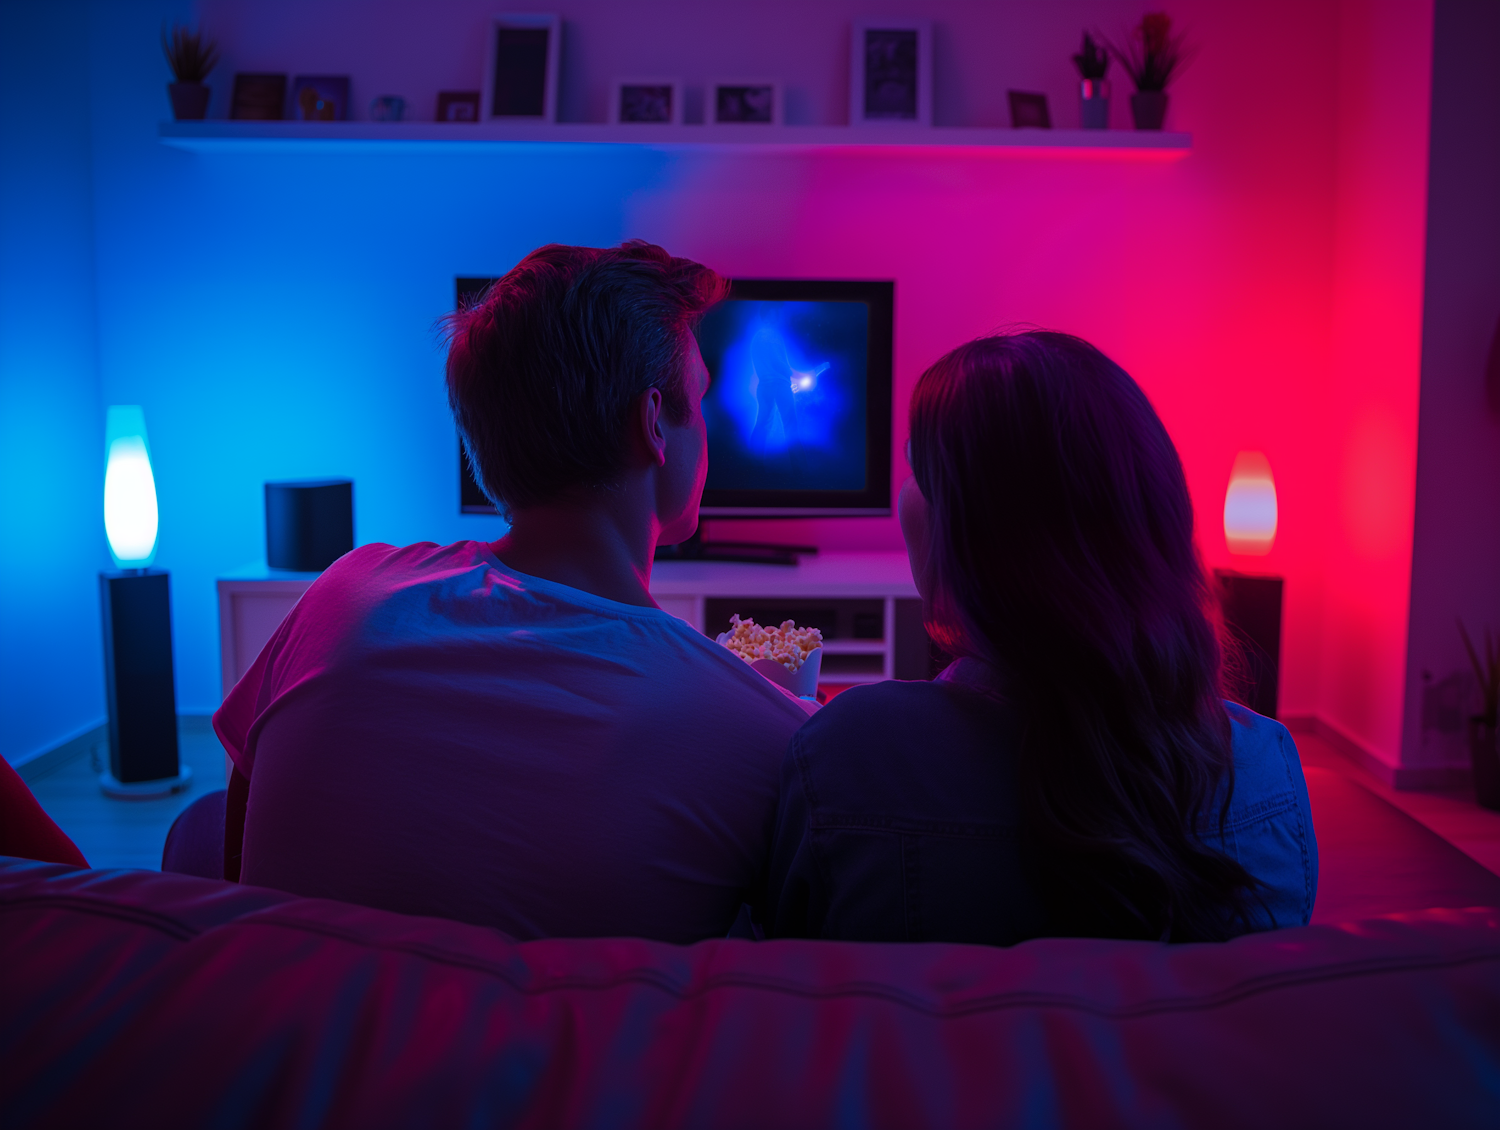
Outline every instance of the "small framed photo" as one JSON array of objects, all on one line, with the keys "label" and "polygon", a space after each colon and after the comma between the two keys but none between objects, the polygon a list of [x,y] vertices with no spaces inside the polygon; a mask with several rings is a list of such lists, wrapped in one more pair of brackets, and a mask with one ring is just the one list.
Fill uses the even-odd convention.
[{"label": "small framed photo", "polygon": [[287,78],[286,74],[252,73],[238,73],[234,79],[230,118],[238,120],[279,120],[283,119],[286,96]]},{"label": "small framed photo", "polygon": [[529,119],[555,123],[556,117],[561,30],[561,17],[555,14],[505,14],[493,18],[489,38],[483,108],[483,119]]},{"label": "small framed photo", "polygon": [[710,84],[706,116],[712,124],[753,124],[782,125],[782,92],[780,83],[772,80],[720,80]]},{"label": "small framed photo", "polygon": [[435,121],[454,123],[477,123],[480,119],[481,91],[444,91],[438,93]]},{"label": "small framed photo", "polygon": [[340,121],[346,118],[349,93],[349,76],[298,76],[294,79],[292,102],[294,120],[309,121]]},{"label": "small framed photo", "polygon": [[683,83],[674,79],[629,79],[616,81],[612,87],[609,120],[613,123],[681,124],[683,119]]},{"label": "small framed photo", "polygon": [[1052,129],[1046,94],[1022,92],[1012,90],[1008,92],[1009,107],[1013,129],[1037,128],[1042,129]]},{"label": "small framed photo", "polygon": [[928,127],[932,125],[932,50],[931,21],[922,19],[872,18],[854,20],[851,47],[850,125],[873,125],[906,124]]}]

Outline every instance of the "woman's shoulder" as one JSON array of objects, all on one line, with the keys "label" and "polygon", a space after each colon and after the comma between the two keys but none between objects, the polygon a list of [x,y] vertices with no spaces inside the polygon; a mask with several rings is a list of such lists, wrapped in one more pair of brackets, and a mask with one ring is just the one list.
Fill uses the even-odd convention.
[{"label": "woman's shoulder", "polygon": [[1291,734],[1281,722],[1258,714],[1239,704],[1226,701],[1225,706],[1230,718],[1235,775],[1234,807],[1282,802],[1306,792],[1298,751]]},{"label": "woman's shoulder", "polygon": [[1006,822],[1013,815],[1016,736],[1008,708],[994,698],[945,680],[926,682],[890,681],[852,688],[835,697],[797,732],[790,745],[788,770],[799,778],[816,819],[833,813],[885,814],[892,822],[936,821],[974,826]]},{"label": "woman's shoulder", "polygon": [[793,752],[826,765],[853,759],[868,767],[870,757],[878,752],[884,765],[926,757],[935,749],[992,748],[1005,729],[1010,712],[1000,701],[961,685],[940,680],[926,681],[892,680],[849,688],[836,696],[804,724],[794,739]]},{"label": "woman's shoulder", "polygon": [[833,733],[862,733],[879,734],[894,726],[901,728],[907,724],[962,711],[961,699],[969,696],[962,693],[955,695],[953,686],[936,681],[887,680],[882,682],[850,687],[835,696],[802,727],[801,735],[814,740]]}]

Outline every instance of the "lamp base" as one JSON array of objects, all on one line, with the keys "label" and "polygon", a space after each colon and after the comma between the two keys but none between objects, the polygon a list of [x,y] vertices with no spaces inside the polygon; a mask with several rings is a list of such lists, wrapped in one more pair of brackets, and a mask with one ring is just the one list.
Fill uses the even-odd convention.
[{"label": "lamp base", "polygon": [[185,790],[190,784],[192,777],[191,767],[183,765],[177,776],[137,782],[120,782],[108,769],[99,775],[100,788],[106,796],[121,799],[159,799]]}]

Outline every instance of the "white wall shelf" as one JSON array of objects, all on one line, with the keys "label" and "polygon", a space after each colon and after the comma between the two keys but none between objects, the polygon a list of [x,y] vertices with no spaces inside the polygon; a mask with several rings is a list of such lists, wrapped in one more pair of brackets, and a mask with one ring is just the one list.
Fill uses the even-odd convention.
[{"label": "white wall shelf", "polygon": [[640,147],[663,151],[778,152],[858,152],[897,150],[1022,157],[1173,161],[1191,151],[1191,134],[1153,131],[955,128],[698,125],[665,126],[559,123],[481,123],[477,124],[210,120],[160,122],[157,134],[162,145],[195,152],[287,152],[376,150],[393,152],[552,149],[558,147]]}]

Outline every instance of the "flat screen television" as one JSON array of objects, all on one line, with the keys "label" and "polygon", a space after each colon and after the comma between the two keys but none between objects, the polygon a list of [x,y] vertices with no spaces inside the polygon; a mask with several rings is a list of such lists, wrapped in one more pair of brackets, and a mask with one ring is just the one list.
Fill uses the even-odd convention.
[{"label": "flat screen television", "polygon": [[[712,381],[702,407],[708,430],[709,466],[701,510],[703,517],[885,516],[891,512],[890,481],[894,283],[887,281],[733,279],[729,298],[706,314],[696,336]],[[463,513],[493,513],[460,451],[461,505]],[[481,295],[490,278],[458,278],[456,287],[460,304]]]}]

